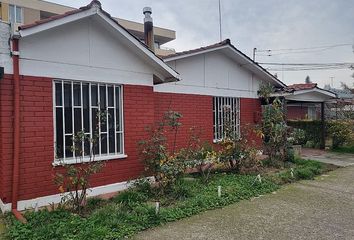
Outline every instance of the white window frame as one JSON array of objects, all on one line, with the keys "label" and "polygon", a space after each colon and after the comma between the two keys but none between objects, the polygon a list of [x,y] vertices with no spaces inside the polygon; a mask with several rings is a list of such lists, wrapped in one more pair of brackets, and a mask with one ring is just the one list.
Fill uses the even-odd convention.
[{"label": "white window frame", "polygon": [[[76,158],[74,152],[72,157],[65,157],[65,137],[69,136],[73,136],[75,131],[74,126],[74,109],[81,109],[81,120],[82,130],[84,125],[83,106],[83,84],[88,84],[89,88],[89,118],[90,116],[89,124],[90,128],[89,133],[84,134],[92,136],[93,132],[92,127],[92,109],[99,108],[99,106],[92,106],[91,97],[91,86],[96,85],[98,89],[97,98],[100,102],[100,86],[106,86],[106,112],[109,109],[114,109],[115,121],[114,125],[115,149],[115,153],[110,153],[109,141],[108,132],[109,134],[108,123],[108,117],[106,125],[107,128],[105,132],[101,132],[99,128],[99,153],[94,156],[94,161],[102,161],[126,158],[129,157],[125,154],[124,131],[124,114],[123,105],[124,107],[123,98],[123,85],[119,84],[95,82],[70,80],[56,79],[52,83],[53,95],[53,118],[54,140],[54,157],[53,166],[56,166],[64,164],[77,164],[92,161],[89,156],[83,156],[80,158]],[[65,133],[65,122],[64,87],[64,83],[71,83],[72,125],[72,133]],[[56,155],[56,139],[57,135],[56,122],[56,109],[61,107],[63,116],[63,133],[63,158],[58,159]],[[74,84],[80,84],[81,103],[80,106],[75,106],[74,101]],[[62,101],[61,105],[56,105],[56,83],[61,83],[61,97]],[[107,135],[106,139],[107,143],[107,153],[105,154],[101,153],[101,135],[102,133]],[[113,85],[113,100],[114,102],[113,107],[108,105],[108,87]],[[120,99],[118,109],[120,112],[120,119],[117,119],[116,92],[118,88]],[[118,152],[117,148],[117,134],[120,138],[120,144],[121,152]],[[119,123],[121,127],[117,130],[117,123]]]},{"label": "white window frame", "polygon": [[224,134],[223,123],[225,116],[224,107],[228,106],[229,107],[231,112],[229,121],[230,120],[233,126],[234,132],[237,136],[240,136],[241,132],[240,117],[240,98],[234,97],[213,96],[213,130],[214,142],[218,142],[222,140],[224,138]]},{"label": "white window frame", "polygon": [[[11,4],[9,5],[8,16],[9,22],[11,22],[12,24],[11,19],[11,7],[13,7],[14,11],[14,21],[13,23],[16,24],[23,24],[24,22],[24,11],[23,7]],[[21,11],[20,11],[21,13],[21,22],[17,22],[17,11],[18,7]]]}]

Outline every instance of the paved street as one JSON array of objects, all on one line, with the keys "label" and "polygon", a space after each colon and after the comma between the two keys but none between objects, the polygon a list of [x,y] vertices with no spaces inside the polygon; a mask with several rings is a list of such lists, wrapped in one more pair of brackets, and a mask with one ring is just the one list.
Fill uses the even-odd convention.
[{"label": "paved street", "polygon": [[281,240],[290,239],[354,239],[354,165],[344,168],[338,169],[325,175],[320,176],[314,181],[304,181],[282,187],[278,192],[248,201],[243,201],[225,208],[204,213],[154,229],[143,232],[133,239],[142,240],[177,239],[181,240],[194,239],[206,240],[251,239],[277,239]]}]

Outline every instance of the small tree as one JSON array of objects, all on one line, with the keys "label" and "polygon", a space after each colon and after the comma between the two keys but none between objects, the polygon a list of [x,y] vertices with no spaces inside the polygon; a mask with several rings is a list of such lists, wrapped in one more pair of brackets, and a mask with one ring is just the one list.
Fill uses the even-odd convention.
[{"label": "small tree", "polygon": [[282,102],[279,98],[275,98],[271,104],[270,99],[271,93],[269,92],[269,88],[268,84],[260,85],[260,90],[258,93],[259,96],[265,99],[266,105],[263,106],[262,117],[262,123],[260,127],[261,137],[262,135],[265,150],[268,155],[270,164],[273,165],[277,165],[287,160],[288,156],[286,155],[288,154],[289,142],[287,141],[288,133],[288,127],[286,123],[284,111],[284,107]]},{"label": "small tree", "polygon": [[[141,157],[144,162],[145,168],[148,174],[153,174],[155,180],[159,187],[159,194],[163,194],[168,188],[172,186],[179,176],[184,172],[185,166],[184,162],[177,158],[176,149],[176,142],[178,130],[181,125],[180,120],[182,116],[179,112],[169,111],[164,114],[163,120],[154,125],[147,128],[149,135],[148,139],[139,142],[140,152]],[[173,141],[172,152],[169,151],[169,147],[167,142],[166,131],[168,130],[172,131],[173,137]]]},{"label": "small tree", "polygon": [[[98,112],[96,117],[97,121],[96,132],[94,132],[92,137],[87,136],[84,131],[77,132],[73,137],[73,145],[70,150],[73,154],[75,156],[76,164],[68,164],[61,159],[56,159],[63,168],[63,171],[56,173],[54,179],[55,184],[57,185],[59,190],[63,195],[61,201],[61,203],[70,207],[75,213],[81,214],[86,204],[87,196],[88,191],[91,185],[90,183],[92,175],[100,172],[105,165],[105,162],[101,161],[96,161],[95,158],[97,146],[99,139],[99,123],[105,122],[107,117],[107,113]],[[89,143],[89,150],[85,153],[84,142]]]}]

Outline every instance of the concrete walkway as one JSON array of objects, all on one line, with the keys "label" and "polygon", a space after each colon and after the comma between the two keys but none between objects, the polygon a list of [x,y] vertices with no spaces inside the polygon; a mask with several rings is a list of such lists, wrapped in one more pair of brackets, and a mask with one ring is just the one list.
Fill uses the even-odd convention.
[{"label": "concrete walkway", "polygon": [[354,166],[339,169],[319,177],[314,181],[304,181],[294,184],[285,186],[277,192],[249,201],[243,201],[222,209],[207,212],[154,229],[143,232],[133,239],[140,240],[162,240],[177,239],[181,240],[196,239],[204,240],[259,239],[271,240],[300,239],[326,239],[330,240],[337,239],[354,239]]},{"label": "concrete walkway", "polygon": [[316,149],[303,149],[302,152],[302,158],[306,159],[310,159],[339,166],[344,167],[354,165],[354,154],[349,154],[337,153]]}]

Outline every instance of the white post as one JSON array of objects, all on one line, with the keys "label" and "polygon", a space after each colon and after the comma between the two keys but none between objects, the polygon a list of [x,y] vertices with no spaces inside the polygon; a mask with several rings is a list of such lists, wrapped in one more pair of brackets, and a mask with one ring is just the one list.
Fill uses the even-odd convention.
[{"label": "white post", "polygon": [[156,215],[158,215],[160,211],[160,202],[156,201],[158,202],[155,202],[155,211]]},{"label": "white post", "polygon": [[218,197],[221,197],[221,186],[218,186]]},{"label": "white post", "polygon": [[258,174],[256,179],[260,182],[258,183],[262,183],[262,179],[260,174]]}]

